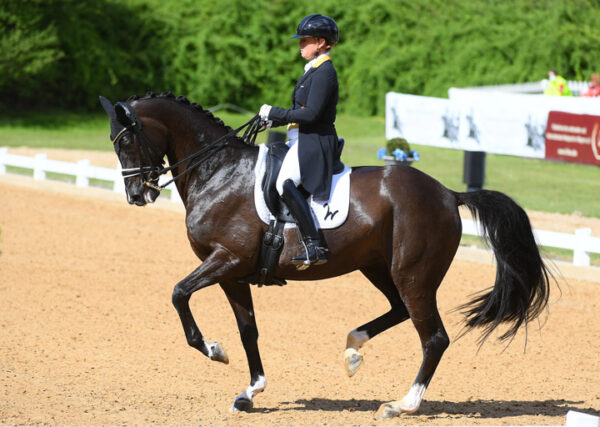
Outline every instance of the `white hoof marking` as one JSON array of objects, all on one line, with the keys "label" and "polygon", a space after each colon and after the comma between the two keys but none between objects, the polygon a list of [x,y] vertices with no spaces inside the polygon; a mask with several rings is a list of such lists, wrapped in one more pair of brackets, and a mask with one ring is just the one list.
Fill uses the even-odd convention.
[{"label": "white hoof marking", "polygon": [[386,419],[398,416],[403,413],[409,414],[417,411],[420,406],[424,394],[426,390],[425,384],[414,384],[407,395],[402,400],[386,403],[381,405],[376,414],[376,418],[382,419]]},{"label": "white hoof marking", "polygon": [[211,360],[220,362],[226,364],[230,363],[228,357],[222,346],[217,342],[213,342],[207,346],[208,348],[209,357]]},{"label": "white hoof marking", "polygon": [[255,395],[261,392],[263,392],[266,386],[266,378],[263,376],[259,376],[256,382],[252,385],[248,386],[245,393],[252,400]]},{"label": "white hoof marking", "polygon": [[348,342],[347,346],[354,348],[357,350],[361,348],[370,338],[367,332],[363,331],[354,330],[349,333]]},{"label": "white hoof marking", "polygon": [[249,385],[245,391],[238,396],[236,398],[233,405],[229,411],[233,413],[246,412],[252,410],[254,404],[253,401],[254,396],[264,390],[266,386],[266,377],[260,375],[253,385]]}]

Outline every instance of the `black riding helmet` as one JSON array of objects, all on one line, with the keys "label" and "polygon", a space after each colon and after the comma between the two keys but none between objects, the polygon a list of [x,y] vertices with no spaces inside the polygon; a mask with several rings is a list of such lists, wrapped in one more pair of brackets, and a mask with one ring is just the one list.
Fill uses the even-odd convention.
[{"label": "black riding helmet", "polygon": [[332,46],[337,44],[339,39],[339,31],[336,22],[330,17],[319,14],[311,14],[302,19],[297,28],[297,33],[290,38],[314,37],[326,39],[327,43]]}]

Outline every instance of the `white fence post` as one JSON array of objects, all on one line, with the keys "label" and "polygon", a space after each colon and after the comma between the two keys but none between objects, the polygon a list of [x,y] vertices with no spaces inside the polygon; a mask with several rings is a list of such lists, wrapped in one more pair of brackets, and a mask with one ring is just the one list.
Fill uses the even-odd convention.
[{"label": "white fence post", "polygon": [[182,202],[182,200],[178,191],[177,188],[173,182],[172,184],[167,187],[171,190],[170,200],[173,202]]},{"label": "white fence post", "polygon": [[121,172],[122,170],[120,163],[118,161],[115,171],[115,176],[114,180],[113,191],[120,194],[124,194],[125,192],[125,186],[123,177]]},{"label": "white fence post", "polygon": [[78,160],[77,164],[76,187],[89,187],[89,174],[90,160],[86,159]]},{"label": "white fence post", "polygon": [[573,264],[579,266],[590,266],[590,254],[585,251],[585,245],[588,238],[591,238],[592,232],[591,228],[581,228],[575,230],[575,246],[573,252]]},{"label": "white fence post", "polygon": [[34,169],[33,178],[36,180],[45,180],[46,178],[45,164],[47,160],[47,155],[42,153],[38,154],[34,157]]},{"label": "white fence post", "polygon": [[6,172],[6,162],[5,158],[8,152],[8,148],[4,147],[0,148],[0,174],[5,174]]}]

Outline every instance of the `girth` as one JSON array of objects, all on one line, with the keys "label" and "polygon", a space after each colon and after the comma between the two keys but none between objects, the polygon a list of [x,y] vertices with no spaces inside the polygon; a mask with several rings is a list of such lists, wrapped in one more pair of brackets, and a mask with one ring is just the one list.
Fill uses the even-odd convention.
[{"label": "girth", "polygon": [[273,277],[273,272],[278,263],[284,244],[284,238],[283,234],[285,222],[280,222],[275,220],[271,220],[268,230],[263,237],[263,241],[261,247],[257,270],[252,277],[247,278],[247,281],[252,284],[256,284],[260,287],[264,285],[268,286],[273,285],[283,286],[287,283],[285,279]]}]

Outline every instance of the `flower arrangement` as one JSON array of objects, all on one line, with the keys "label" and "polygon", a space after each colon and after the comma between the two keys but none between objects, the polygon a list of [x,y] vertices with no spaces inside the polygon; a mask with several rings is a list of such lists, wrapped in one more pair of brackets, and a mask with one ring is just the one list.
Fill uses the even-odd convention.
[{"label": "flower arrangement", "polygon": [[387,140],[386,147],[378,149],[377,155],[378,159],[383,159],[387,165],[390,164],[396,164],[401,163],[410,165],[414,161],[419,161],[419,156],[418,152],[411,150],[408,141],[403,138],[394,138],[389,140]]}]

